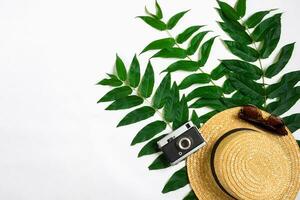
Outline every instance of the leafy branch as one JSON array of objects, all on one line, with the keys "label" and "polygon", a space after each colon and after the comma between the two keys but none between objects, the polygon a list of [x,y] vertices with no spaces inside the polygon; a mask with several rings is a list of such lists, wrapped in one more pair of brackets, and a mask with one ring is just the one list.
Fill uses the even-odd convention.
[{"label": "leafy branch", "polygon": [[[107,107],[106,110],[118,110],[131,108],[142,104],[146,102],[149,112],[141,113],[143,114],[138,116],[132,115],[128,115],[123,118],[118,125],[117,127],[131,124],[142,120],[153,115],[156,112],[163,121],[165,126],[168,125],[171,129],[172,127],[168,121],[166,121],[163,115],[159,110],[160,105],[163,99],[162,93],[166,91],[162,88],[167,86],[170,82],[170,77],[171,76],[167,75],[160,85],[159,90],[155,94],[155,98],[153,98],[153,105],[147,98],[151,96],[153,90],[154,82],[154,73],[153,68],[150,61],[149,62],[144,75],[140,83],[140,65],[138,60],[135,55],[130,66],[129,73],[127,79],[127,72],[125,66],[123,62],[119,56],[116,57],[116,66],[117,76],[108,73],[109,79],[103,79],[97,84],[102,85],[108,85],[114,87],[118,87],[105,94],[97,103],[111,101],[115,101]],[[133,91],[136,94],[131,95]]]},{"label": "leafy branch", "polygon": [[[182,43],[186,40],[192,35],[193,31],[198,30],[198,27],[201,28],[201,26],[194,26],[187,28],[184,32],[177,36],[177,39],[174,38],[168,29],[166,31],[170,38],[171,38],[175,41],[175,45],[179,48],[182,49],[182,48],[178,42]],[[193,62],[196,62],[188,55],[191,55],[193,51],[194,53],[196,48],[201,42],[200,40],[208,33],[211,31],[204,31],[199,34],[193,38],[190,44],[190,48],[186,50],[188,51],[187,59]],[[208,58],[213,42],[216,37],[213,37],[205,43],[202,49],[201,56],[202,54],[202,60],[198,61],[200,66],[205,64]],[[202,79],[200,78],[208,74],[206,72],[199,67],[198,70],[202,73],[199,77],[199,73],[197,76],[190,76],[184,80],[186,81],[181,83],[181,89],[185,89],[186,87],[190,86],[190,83],[194,83],[189,81],[191,80],[200,81],[200,84]],[[217,85],[211,78],[210,80],[208,76],[205,76],[206,80],[208,80],[204,82],[210,82],[212,85],[217,86]],[[208,50],[203,50],[206,49]]]},{"label": "leafy branch", "polygon": [[[153,14],[146,16],[140,16],[139,18],[153,28],[167,33],[168,37],[156,40],[150,43],[143,49],[141,53],[144,53],[151,50],[156,50],[157,52],[150,58],[161,58],[166,59],[171,58],[177,60],[170,64],[163,72],[173,73],[179,71],[192,72],[178,84],[179,90],[184,90],[192,86],[201,85],[187,95],[187,101],[189,102],[197,98],[197,102],[189,106],[192,108],[209,107],[213,110],[199,117],[194,109],[191,117],[194,123],[198,126],[206,121],[217,112],[228,108],[228,104],[222,106],[210,104],[210,102],[220,98],[225,98],[224,94],[228,89],[226,84],[224,85],[225,90],[217,85],[211,77],[210,74],[205,72],[202,68],[206,63],[209,57],[210,52],[216,37],[212,37],[200,45],[204,39],[204,38],[210,31],[198,31],[205,26],[201,25],[194,25],[187,28],[180,33],[175,38],[170,32],[180,21],[188,11],[183,11],[173,15],[166,23],[161,18],[157,17]],[[190,57],[193,56],[198,53],[198,58],[196,61]],[[187,48],[185,49],[180,45],[187,44]],[[149,13],[148,9],[146,13]]]},{"label": "leafy branch", "polygon": [[[249,99],[250,102],[276,115],[282,115],[288,111],[300,98],[299,87],[295,85],[300,81],[299,71],[294,71],[283,75],[278,83],[268,84],[265,81],[272,78],[280,73],[288,63],[292,55],[294,47],[294,43],[288,44],[282,47],[272,64],[265,68],[262,63],[262,61],[269,58],[276,48],[279,42],[281,33],[281,13],[274,14],[270,17],[266,18],[269,14],[273,13],[276,9],[261,11],[254,13],[245,20],[246,8],[246,0],[238,0],[234,8],[222,1],[218,1],[219,7],[217,10],[223,22],[218,22],[223,31],[227,33],[232,40],[224,40],[225,45],[233,55],[240,59],[222,60],[217,70],[215,68],[216,80],[224,75],[235,90],[235,92],[232,97],[234,98]],[[291,131],[295,131],[296,124],[299,124],[298,113],[291,116],[283,118],[289,128],[291,126]],[[255,61],[259,66],[258,68],[255,64]]]},{"label": "leafy branch", "polygon": [[[128,125],[142,121],[152,117],[156,112],[161,119],[150,123],[141,129],[132,140],[131,145],[133,145],[148,141],[148,142],[141,150],[138,155],[139,157],[160,152],[157,146],[156,142],[166,134],[161,134],[166,128],[168,126],[172,129],[176,129],[187,121],[189,120],[189,112],[185,96],[180,97],[178,88],[175,82],[171,88],[171,76],[168,72],[154,91],[154,72],[151,62],[149,61],[143,76],[141,78],[140,69],[140,65],[137,56],[134,56],[129,68],[128,72],[122,59],[118,56],[116,56],[116,75],[108,74],[108,78],[102,80],[97,84],[102,85],[107,85],[115,88],[104,95],[98,102],[113,102],[105,110],[120,110],[133,108],[139,106],[130,112],[118,123],[117,127]],[[149,169],[154,170],[166,168],[170,166],[164,155],[160,153],[158,157],[150,164]],[[165,192],[174,189],[174,185],[170,186],[166,186],[164,190]]]}]

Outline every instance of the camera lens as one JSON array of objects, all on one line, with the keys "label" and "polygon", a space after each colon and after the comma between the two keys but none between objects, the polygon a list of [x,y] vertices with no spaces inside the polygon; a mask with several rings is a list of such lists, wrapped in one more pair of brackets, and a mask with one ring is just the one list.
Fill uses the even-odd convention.
[{"label": "camera lens", "polygon": [[184,137],[182,138],[178,141],[178,147],[183,150],[187,150],[188,149],[192,146],[192,142],[190,138]]}]

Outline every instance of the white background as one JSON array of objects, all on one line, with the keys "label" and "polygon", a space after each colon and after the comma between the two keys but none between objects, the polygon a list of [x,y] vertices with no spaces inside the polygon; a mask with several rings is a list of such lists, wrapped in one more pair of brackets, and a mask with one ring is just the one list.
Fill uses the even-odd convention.
[{"label": "white background", "polygon": [[[136,0],[119,1],[87,0],[83,1],[77,0],[0,0],[0,154],[0,200],[94,200],[141,199],[145,200],[162,199],[180,199],[189,191],[188,187],[166,195],[160,193],[164,184],[172,173],[181,167],[182,163],[174,168],[149,172],[147,168],[155,156],[136,159],[137,154],[142,145],[129,147],[133,136],[149,121],[122,128],[115,128],[116,124],[127,112],[111,112],[104,110],[107,104],[96,104],[97,100],[107,92],[110,88],[95,86],[96,82],[105,77],[105,73],[112,71],[116,52],[129,64],[134,53],[139,53],[146,44],[155,39],[166,37],[166,34],[152,29],[134,17],[143,14],[145,4],[153,10],[153,0],[146,1]],[[218,18],[214,8],[217,3],[213,0],[161,0],[161,5],[167,18],[177,12],[193,8],[172,33],[175,35],[189,25],[206,24],[210,30],[214,30],[216,35],[224,35],[215,22]],[[279,7],[284,13],[282,20],[282,38],[279,46],[295,41],[300,43],[299,12],[300,2],[296,0],[249,0],[248,4],[250,12]],[[232,57],[224,49],[220,41],[216,39],[215,48],[205,70],[209,71],[218,63],[217,58]],[[300,47],[296,44],[294,54],[285,72],[300,69]],[[155,73],[159,72],[167,66],[157,59],[154,63]],[[147,59],[151,54],[141,55],[142,71],[144,71]],[[291,109],[286,115],[300,111],[300,103]]]}]

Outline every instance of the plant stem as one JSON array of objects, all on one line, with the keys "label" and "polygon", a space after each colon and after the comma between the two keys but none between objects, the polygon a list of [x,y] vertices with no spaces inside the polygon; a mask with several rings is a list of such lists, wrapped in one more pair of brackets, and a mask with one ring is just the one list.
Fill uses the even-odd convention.
[{"label": "plant stem", "polygon": [[[181,47],[176,41],[176,40],[168,30],[166,30],[166,32],[170,38],[174,39],[175,43],[175,44],[178,48],[182,48]],[[211,83],[215,86],[217,86],[213,80],[210,80],[210,84]],[[193,61],[193,59],[189,56],[187,54],[187,58],[191,61]],[[200,67],[199,70],[201,73],[205,73]],[[224,95],[222,92],[222,97],[224,97]]]},{"label": "plant stem", "polygon": [[171,130],[173,130],[171,125],[170,122],[166,121],[164,117],[163,116],[162,112],[159,111],[159,109],[155,109],[152,105],[150,101],[146,98],[140,95],[140,94],[137,89],[132,87],[124,81],[122,81],[123,83],[124,84],[129,87],[135,92],[137,96],[143,99],[148,105],[149,106],[154,109],[156,113],[167,125]]},{"label": "plant stem", "polygon": [[[267,102],[266,86],[265,79],[265,72],[263,67],[261,58],[259,56],[258,59],[259,66],[262,72],[262,81],[264,92],[264,102],[263,107],[266,108]],[[254,41],[253,37],[251,35],[249,28],[245,25],[244,25],[245,29],[249,36],[252,40],[253,41]],[[252,45],[254,49],[258,52],[259,49],[258,48],[255,42],[253,42]],[[241,19],[240,19],[243,25],[244,23],[245,24],[243,20]]]}]

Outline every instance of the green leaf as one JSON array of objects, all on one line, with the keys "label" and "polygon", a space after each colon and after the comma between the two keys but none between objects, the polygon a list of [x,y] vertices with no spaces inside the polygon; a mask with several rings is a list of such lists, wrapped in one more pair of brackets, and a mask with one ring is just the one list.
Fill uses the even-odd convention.
[{"label": "green leaf", "polygon": [[153,90],[154,82],[154,73],[153,68],[150,61],[149,61],[143,77],[141,81],[141,83],[139,87],[139,92],[141,96],[147,98],[151,96]]},{"label": "green leaf", "polygon": [[245,15],[246,11],[246,0],[238,0],[235,7],[237,14],[241,17],[243,17]]},{"label": "green leaf", "polygon": [[240,24],[237,20],[232,20],[226,17],[224,13],[221,9],[216,8],[217,11],[222,20],[229,26],[234,30],[238,30],[245,31],[245,27]]},{"label": "green leaf", "polygon": [[235,9],[231,7],[231,6],[226,3],[222,1],[217,1],[219,5],[221,10],[228,19],[233,20],[238,20],[240,18],[238,14],[235,10]]},{"label": "green leaf", "polygon": [[117,55],[116,56],[116,60],[115,62],[117,74],[120,80],[125,81],[127,77],[127,74],[125,66],[121,58]]},{"label": "green leaf", "polygon": [[153,17],[147,16],[139,16],[138,18],[142,19],[143,21],[152,27],[158,30],[162,31],[167,29],[167,27],[165,23],[158,19]]},{"label": "green leaf", "polygon": [[105,109],[107,110],[118,110],[131,108],[139,105],[143,103],[143,99],[140,97],[133,95],[132,96],[128,96],[123,98],[118,99],[111,104]]},{"label": "green leaf", "polygon": [[150,16],[154,18],[157,18],[157,16],[149,11],[145,5],[145,13]]},{"label": "green leaf", "polygon": [[159,49],[170,48],[174,46],[175,44],[175,40],[172,38],[165,38],[157,40],[156,40],[152,42],[145,47],[141,53],[143,53],[150,50],[155,50]]},{"label": "green leaf", "polygon": [[294,71],[286,74],[281,78],[280,82],[270,85],[269,86],[267,89],[267,94],[269,98],[274,98],[278,97],[283,94],[291,88],[293,88],[300,80],[300,71]]},{"label": "green leaf", "polygon": [[[241,106],[246,105],[251,103],[249,102],[253,101],[249,98],[237,98],[234,97],[230,98],[222,98],[221,100],[224,105],[228,108],[237,107],[237,106]],[[235,94],[237,94],[236,92]]]},{"label": "green leaf", "polygon": [[257,51],[256,50],[252,48],[242,44],[238,42],[232,41],[224,41],[224,42],[228,48],[233,54],[242,59],[248,62],[254,62],[258,59],[259,55]]},{"label": "green leaf", "polygon": [[199,119],[199,118],[195,110],[193,110],[191,118],[191,120],[196,127],[199,128],[200,127],[200,123],[198,119]]},{"label": "green leaf", "polygon": [[130,87],[126,86],[121,86],[123,87],[119,87],[112,90],[105,94],[98,102],[98,103],[103,102],[113,101],[127,96],[131,94],[132,93],[132,89]]},{"label": "green leaf", "polygon": [[167,134],[164,134],[151,140],[144,146],[143,147],[140,151],[138,155],[138,157],[140,157],[153,154],[158,152],[161,150],[158,147],[157,143],[160,139],[164,138]]},{"label": "green leaf", "polygon": [[174,82],[172,87],[166,99],[166,102],[164,108],[164,117],[166,121],[171,122],[173,121],[176,114],[176,110],[178,106],[179,100],[179,91],[176,82]]},{"label": "green leaf", "polygon": [[195,71],[199,69],[199,63],[197,62],[192,61],[188,60],[180,60],[173,63],[170,65],[164,70],[161,72],[169,72],[169,73],[177,71]]},{"label": "green leaf", "polygon": [[160,6],[158,2],[156,0],[155,4],[156,10],[156,16],[158,19],[162,19],[163,18],[163,14]]},{"label": "green leaf", "polygon": [[222,89],[223,87],[223,92],[226,94],[230,94],[235,91],[235,89],[232,85],[229,79],[226,79],[223,84]]},{"label": "green leaf", "polygon": [[131,144],[132,145],[146,141],[152,138],[156,135],[162,132],[166,127],[166,123],[163,121],[155,121],[151,123],[142,128],[137,134],[134,138]]},{"label": "green leaf", "polygon": [[209,75],[205,73],[198,73],[196,74],[192,74],[184,78],[182,82],[180,83],[179,88],[180,90],[185,89],[189,87],[194,84],[202,84],[209,83],[211,80]]},{"label": "green leaf", "polygon": [[138,85],[140,81],[140,65],[138,60],[136,56],[137,55],[135,55],[132,61],[130,66],[128,76],[130,77],[128,78],[129,84],[130,86],[136,88]]},{"label": "green leaf", "polygon": [[263,41],[263,45],[259,53],[261,58],[268,58],[275,49],[276,48],[278,43],[280,39],[281,31],[281,24],[279,23],[268,31],[265,35]]},{"label": "green leaf", "polygon": [[183,200],[198,200],[198,199],[194,192],[191,190],[184,198]]},{"label": "green leaf", "polygon": [[204,26],[192,26],[186,29],[176,37],[176,39],[177,43],[181,44],[185,42],[187,40],[197,31],[202,27]]},{"label": "green leaf", "polygon": [[269,10],[267,11],[260,11],[253,14],[245,21],[245,25],[249,28],[253,28],[257,25],[262,21],[264,17],[272,11],[274,10]]},{"label": "green leaf", "polygon": [[195,89],[190,93],[189,93],[187,97],[187,101],[189,101],[195,98],[201,98],[199,97],[210,98],[220,98],[222,95],[222,89],[220,87],[216,86],[203,86]]},{"label": "green leaf", "polygon": [[286,112],[299,100],[300,96],[300,86],[290,89],[280,96],[278,101],[273,102],[268,105],[266,109],[267,109],[267,111],[273,114],[278,116],[283,114]]},{"label": "green leaf", "polygon": [[209,112],[199,117],[199,122],[201,123],[205,123],[212,117],[220,111],[212,111],[210,112]]},{"label": "green leaf", "polygon": [[[265,108],[263,106],[264,102],[264,98],[255,98],[247,94],[245,94],[238,90],[233,94],[231,98],[223,99],[222,100],[225,105],[229,107],[234,107],[238,106],[247,105],[249,104],[257,106],[257,107],[265,110]],[[228,106],[227,102],[231,102],[228,104],[235,104],[235,106]]]},{"label": "green leaf", "polygon": [[113,75],[108,75],[111,77],[108,79],[106,78],[97,83],[97,85],[106,85],[115,87],[117,86],[121,86],[123,84],[122,81],[120,81],[117,77]]},{"label": "green leaf", "polygon": [[236,89],[240,91],[244,94],[253,98],[258,99],[263,99],[264,91],[261,84],[259,84],[253,81],[242,76],[230,74],[229,79],[231,83]]},{"label": "green leaf", "polygon": [[147,106],[143,106],[145,107],[142,107],[132,111],[125,116],[119,123],[117,126],[118,127],[127,125],[131,124],[147,119],[151,117],[155,114],[155,110],[151,107]]},{"label": "green leaf", "polygon": [[[241,99],[245,97],[246,97],[245,94],[238,90],[232,95],[232,97],[230,98],[235,99]],[[249,96],[248,99],[250,99]]]},{"label": "green leaf", "polygon": [[210,39],[204,43],[201,47],[199,51],[199,60],[200,66],[204,66],[206,63],[208,59],[212,46],[216,37],[214,37]]},{"label": "green leaf", "polygon": [[168,181],[164,187],[162,191],[162,193],[167,193],[176,190],[185,186],[189,183],[187,172],[186,166],[182,168],[174,173]]},{"label": "green leaf", "polygon": [[200,98],[191,105],[190,108],[200,108],[207,107],[220,111],[225,110],[226,108],[223,103],[222,103],[220,99],[214,99]]},{"label": "green leaf", "polygon": [[211,77],[213,80],[217,80],[221,78],[227,74],[228,72],[229,74],[229,72],[223,63],[221,62],[218,66],[213,69],[211,73]]},{"label": "green leaf", "polygon": [[193,55],[197,50],[201,42],[207,33],[211,31],[203,31],[205,32],[201,32],[195,35],[192,39],[187,50],[187,54],[189,55]]},{"label": "green leaf", "polygon": [[275,15],[271,17],[266,19],[263,21],[257,26],[256,27],[252,33],[253,34],[251,34],[254,41],[261,41],[263,39],[265,35],[270,29],[271,28],[279,24],[281,19],[281,15],[283,14],[279,13],[281,14],[275,14]]},{"label": "green leaf", "polygon": [[230,60],[222,60],[222,62],[227,69],[235,73],[243,76],[250,79],[257,80],[261,78],[262,74],[263,73],[261,69],[254,65],[240,60],[236,60],[232,59]]},{"label": "green leaf", "polygon": [[222,101],[228,108],[240,106],[247,105],[249,104],[257,106],[257,107],[265,110],[265,108],[263,106],[264,102],[264,98],[255,98],[248,96],[243,93],[239,91],[236,91],[232,96],[231,98],[226,98],[222,99]]},{"label": "green leaf", "polygon": [[154,55],[153,54],[152,58],[158,57],[163,58],[185,58],[187,57],[187,53],[186,50],[185,50],[181,48],[165,48],[167,49],[163,49],[158,52]]},{"label": "green leaf", "polygon": [[176,14],[169,19],[167,23],[167,28],[170,30],[175,27],[178,22],[189,10],[185,11],[184,11]]},{"label": "green leaf", "polygon": [[283,46],[280,52],[277,60],[275,63],[268,67],[265,73],[265,76],[268,78],[270,78],[278,74],[286,65],[289,61],[292,55],[294,48],[294,44],[296,43],[293,43]]},{"label": "green leaf", "polygon": [[184,95],[180,101],[176,110],[176,111],[172,126],[173,130],[177,129],[178,128],[188,121],[189,117],[189,111],[186,99]]},{"label": "green leaf", "polygon": [[156,14],[152,14],[152,13],[148,11],[147,7],[145,7],[145,12],[150,16],[157,19],[161,20],[163,18],[163,14],[160,6],[157,1],[155,2]]},{"label": "green leaf", "polygon": [[264,98],[255,98],[249,95],[243,93],[239,91],[236,91],[232,96],[231,98],[223,98],[222,100],[224,104],[225,105],[229,108],[234,107],[246,105],[250,104],[253,105],[257,106],[257,107],[265,110],[265,108],[263,106],[264,102]]},{"label": "green leaf", "polygon": [[223,30],[224,31],[234,40],[244,44],[250,44],[252,43],[252,39],[251,38],[245,30],[241,30],[235,27],[236,26],[231,26],[230,24],[222,22],[218,22],[220,26]]},{"label": "green leaf", "polygon": [[151,164],[152,165],[149,165],[148,169],[151,170],[156,170],[163,169],[169,167],[170,167],[170,163],[166,158],[164,155],[165,154],[162,154],[158,156]]},{"label": "green leaf", "polygon": [[159,109],[163,107],[166,101],[166,99],[170,90],[171,84],[171,77],[169,73],[163,78],[163,79],[157,89],[154,95],[152,100],[152,104],[155,109]]},{"label": "green leaf", "polygon": [[289,129],[292,133],[298,130],[299,128],[300,130],[300,113],[296,113],[296,114],[291,115],[283,118],[283,120],[285,124]]}]

